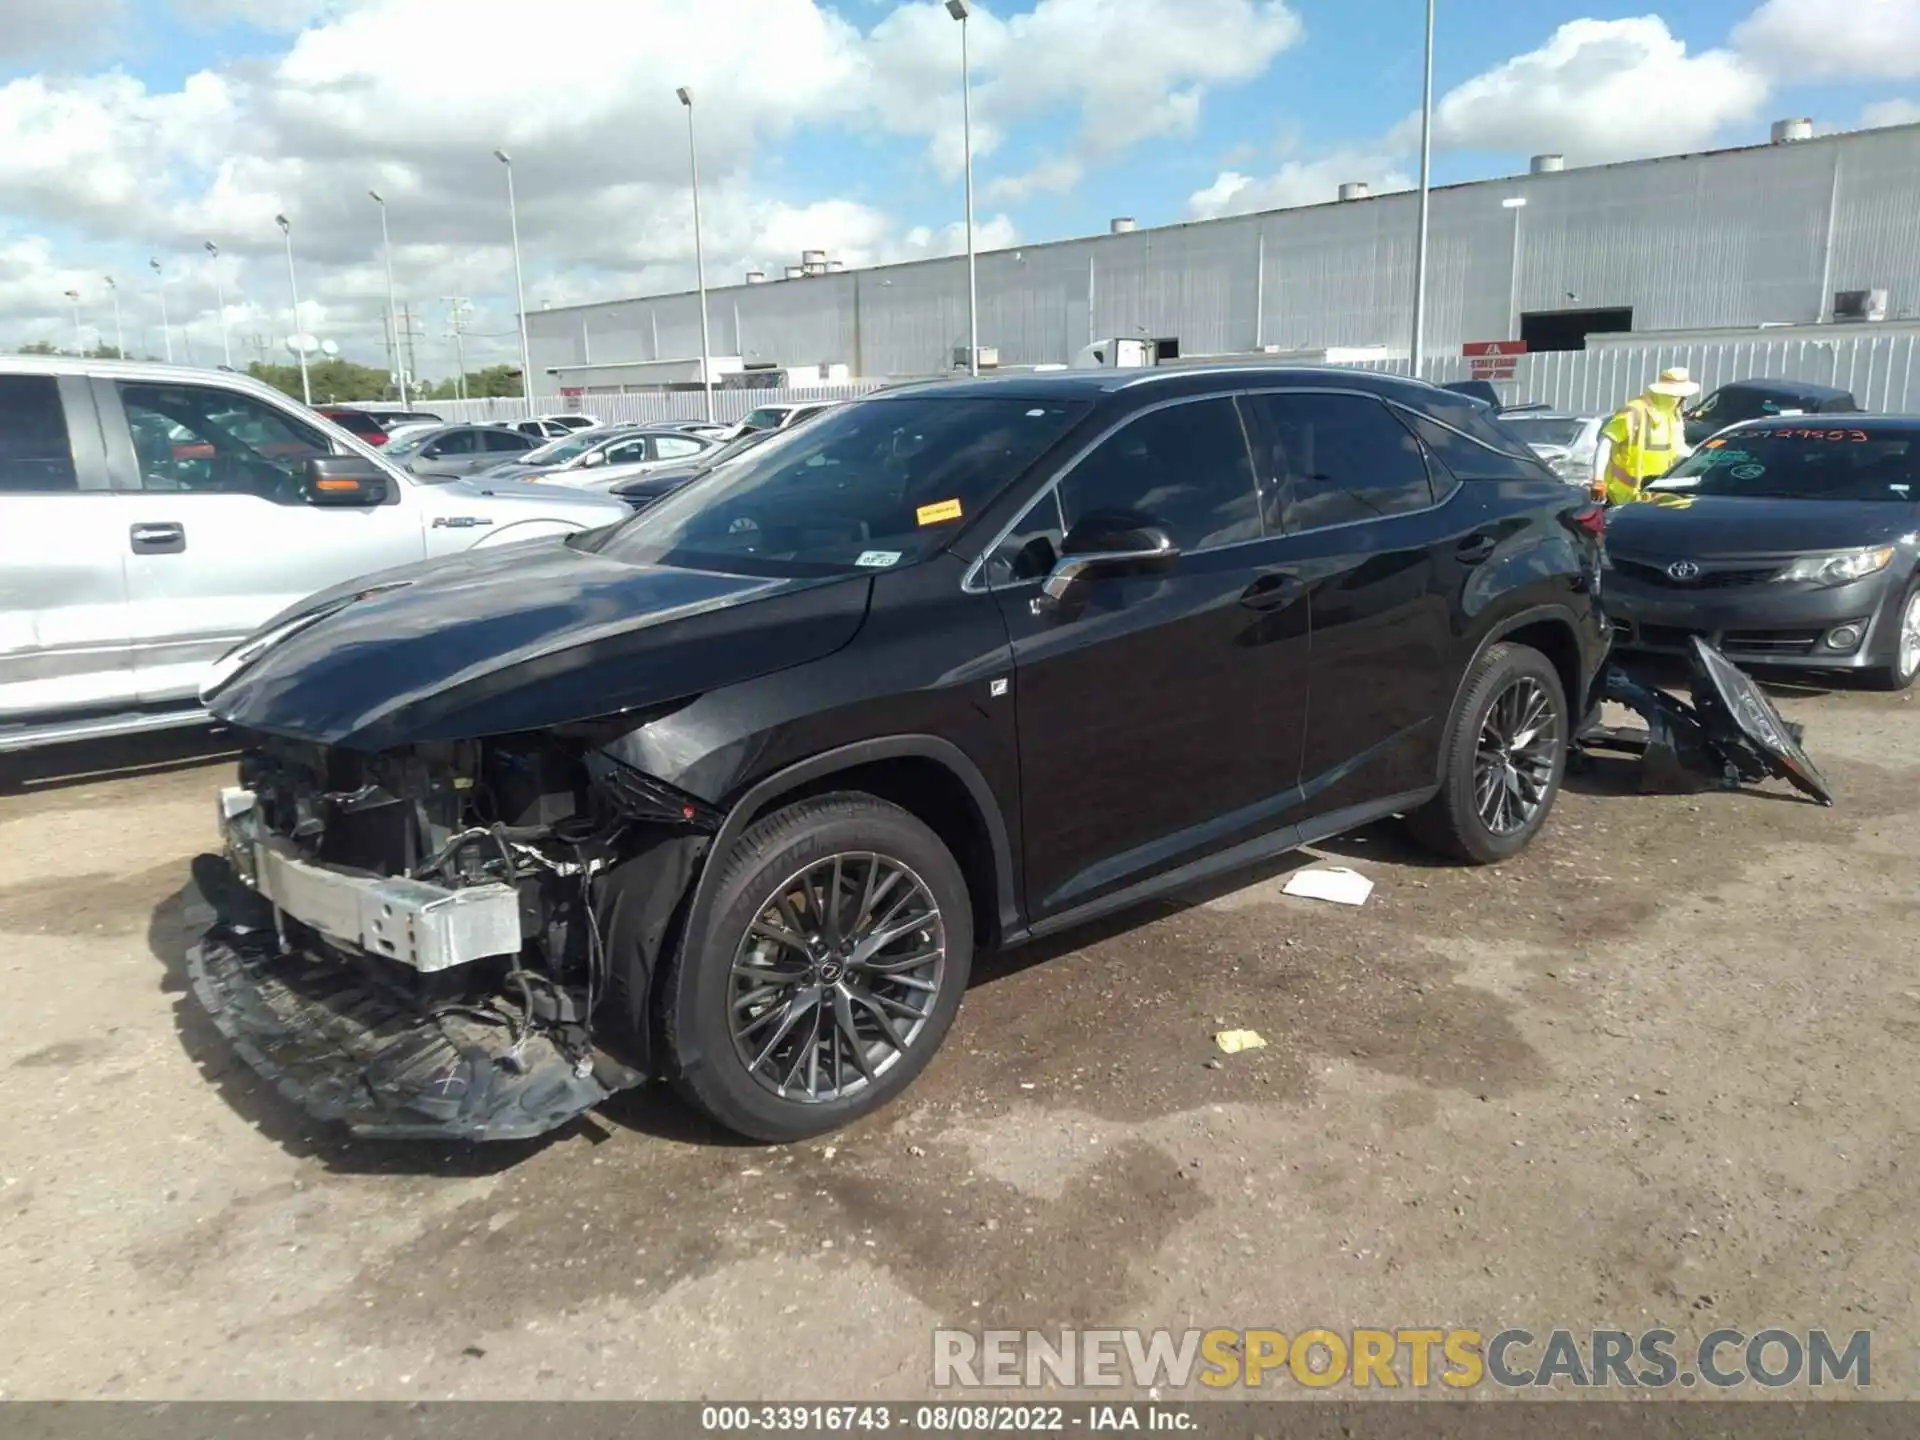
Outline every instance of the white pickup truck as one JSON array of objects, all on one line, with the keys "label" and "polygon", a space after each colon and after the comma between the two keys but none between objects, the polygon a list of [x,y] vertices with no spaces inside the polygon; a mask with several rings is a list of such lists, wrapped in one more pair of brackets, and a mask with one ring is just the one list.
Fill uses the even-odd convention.
[{"label": "white pickup truck", "polygon": [[549,486],[423,478],[397,469],[348,432],[261,383],[232,373],[150,364],[16,356],[0,359],[0,752],[202,722],[198,691],[213,662],[271,617],[307,595],[363,574],[462,550],[596,528],[632,513],[617,499]]}]

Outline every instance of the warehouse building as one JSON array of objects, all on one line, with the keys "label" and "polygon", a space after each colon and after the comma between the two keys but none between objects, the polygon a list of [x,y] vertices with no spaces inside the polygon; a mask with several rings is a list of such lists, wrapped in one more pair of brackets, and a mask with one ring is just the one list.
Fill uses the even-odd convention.
[{"label": "warehouse building", "polygon": [[[1521,339],[1531,351],[1580,349],[1589,334],[1912,320],[1920,316],[1920,124],[1815,137],[1807,120],[1787,120],[1765,144],[1603,166],[1566,168],[1556,156],[1536,156],[1528,174],[1437,188],[1432,192],[1427,328],[1429,354],[1454,355],[1475,342]],[[977,257],[982,365],[1070,364],[1087,346],[1119,339],[1154,339],[1164,357],[1381,346],[1404,355],[1410,327],[1416,198],[1411,191],[1372,196],[1358,176],[1326,203],[1148,229],[1116,219],[1109,234],[982,253]],[[715,384],[784,384],[937,374],[964,367],[968,330],[964,256],[852,270],[811,251],[781,279],[759,275],[708,290]],[[689,292],[538,311],[528,318],[538,393],[615,393],[700,382],[699,297]]]}]

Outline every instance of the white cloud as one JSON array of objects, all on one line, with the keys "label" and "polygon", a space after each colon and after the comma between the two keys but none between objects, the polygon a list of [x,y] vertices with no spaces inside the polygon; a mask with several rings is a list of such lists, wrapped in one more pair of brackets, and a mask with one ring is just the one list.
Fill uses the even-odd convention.
[{"label": "white cloud", "polygon": [[1901,125],[1920,122],[1920,101],[1898,98],[1870,104],[1863,109],[1860,123],[1863,128],[1874,128]]},{"label": "white cloud", "polygon": [[1188,197],[1187,212],[1193,218],[1206,218],[1337,200],[1339,185],[1349,181],[1365,181],[1375,194],[1405,189],[1415,183],[1394,161],[1383,156],[1346,151],[1312,160],[1289,161],[1268,177],[1256,178],[1234,170],[1223,171],[1210,185]]},{"label": "white cloud", "polygon": [[1084,165],[1068,155],[1041,162],[1028,171],[992,178],[981,189],[981,194],[991,202],[1018,202],[1042,193],[1061,193],[1073,190],[1084,176]]},{"label": "white cloud", "polygon": [[[1540,48],[1514,57],[1447,92],[1435,106],[1435,145],[1501,151],[1557,151],[1578,164],[1680,152],[1712,145],[1726,125],[1752,120],[1769,94],[1768,78],[1742,56],[1721,49],[1692,54],[1657,15],[1617,20],[1580,19],[1561,25]],[[1405,151],[1417,134],[1417,119],[1401,123],[1392,136],[1395,151]]]},{"label": "white cloud", "polygon": [[128,0],[0,0],[0,59],[15,60],[55,57],[70,64],[75,57],[87,58],[105,48],[105,41],[128,19]]},{"label": "white cloud", "polygon": [[1920,0],[1767,0],[1732,32],[1736,47],[1782,80],[1849,78],[1905,79],[1920,76]]}]

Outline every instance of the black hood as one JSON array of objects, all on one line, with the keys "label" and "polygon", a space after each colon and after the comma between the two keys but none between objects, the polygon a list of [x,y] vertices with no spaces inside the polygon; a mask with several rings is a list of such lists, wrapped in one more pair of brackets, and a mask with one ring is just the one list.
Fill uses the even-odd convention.
[{"label": "black hood", "polygon": [[215,717],[244,728],[367,750],[542,728],[650,706],[823,657],[851,641],[864,618],[871,584],[867,575],[801,579],[742,576],[612,561],[554,538],[472,552],[370,576],[313,597],[269,623],[260,636],[286,631],[205,698]]},{"label": "black hood", "polygon": [[1610,509],[1606,529],[1607,548],[1615,556],[1656,560],[1707,560],[1769,555],[1795,555],[1891,543],[1920,525],[1920,510],[1909,504],[1879,501],[1838,501],[1699,496],[1686,509],[1639,502]]}]

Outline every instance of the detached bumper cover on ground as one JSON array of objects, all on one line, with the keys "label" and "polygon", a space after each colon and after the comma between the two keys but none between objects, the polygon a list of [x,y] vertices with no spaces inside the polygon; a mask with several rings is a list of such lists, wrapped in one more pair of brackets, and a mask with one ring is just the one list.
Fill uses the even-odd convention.
[{"label": "detached bumper cover on ground", "polygon": [[1578,738],[1586,749],[1620,751],[1641,757],[1643,790],[1698,789],[1704,784],[1733,788],[1771,778],[1784,779],[1825,807],[1834,803],[1827,782],[1804,751],[1802,728],[1785,720],[1757,684],[1711,645],[1696,636],[1690,637],[1691,703],[1665,693],[1646,670],[1615,660],[1604,676],[1601,698],[1631,708],[1647,722],[1644,729],[1603,726],[1594,715]]},{"label": "detached bumper cover on ground", "polygon": [[575,1058],[541,1030],[516,1034],[488,1018],[443,1014],[427,1018],[404,996],[383,985],[377,973],[332,954],[281,953],[270,919],[265,927],[250,927],[232,913],[234,890],[216,883],[202,886],[222,916],[186,957],[194,995],[243,1059],[288,1098],[319,1120],[343,1122],[356,1135],[387,1138],[516,1139],[544,1134],[643,1079],[641,1075],[600,1052]]}]

